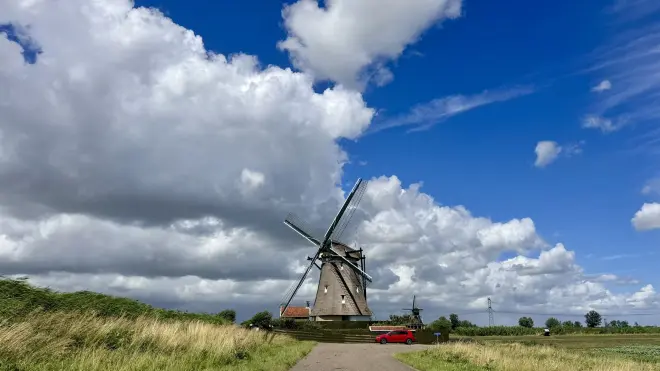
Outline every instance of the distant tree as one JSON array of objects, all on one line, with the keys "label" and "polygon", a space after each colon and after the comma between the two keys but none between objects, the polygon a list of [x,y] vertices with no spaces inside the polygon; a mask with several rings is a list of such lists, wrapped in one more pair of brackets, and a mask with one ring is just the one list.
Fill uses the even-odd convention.
[{"label": "distant tree", "polygon": [[534,322],[532,318],[530,317],[521,317],[518,322],[520,327],[533,328],[534,326]]},{"label": "distant tree", "polygon": [[477,327],[479,327],[475,324],[474,324],[467,320],[462,320],[459,325],[458,327],[466,328]]},{"label": "distant tree", "polygon": [[246,327],[251,325],[262,328],[268,328],[271,326],[273,318],[271,313],[267,311],[263,311],[255,314],[252,318],[248,320],[243,322],[242,325],[246,326]]},{"label": "distant tree", "polygon": [[639,322],[635,322],[634,325],[634,327],[642,327],[637,323]]},{"label": "distant tree", "polygon": [[431,323],[429,327],[434,330],[443,330],[443,329],[447,330],[451,329],[452,324],[450,320],[443,316],[441,316],[436,320]]},{"label": "distant tree", "polygon": [[582,327],[582,323],[579,321],[574,321],[573,326],[577,328],[581,328]]},{"label": "distant tree", "polygon": [[545,326],[548,328],[560,327],[561,323],[557,318],[551,317],[545,321]]},{"label": "distant tree", "polygon": [[570,328],[574,327],[574,323],[571,321],[566,321],[562,322],[562,327],[565,327]]},{"label": "distant tree", "polygon": [[628,322],[624,320],[611,320],[613,321],[609,322],[608,327],[621,328],[625,328],[630,327]]},{"label": "distant tree", "polygon": [[233,323],[236,321],[236,311],[231,309],[227,309],[218,313],[217,316],[221,318],[225,319]]},{"label": "distant tree", "polygon": [[409,314],[400,315],[393,314],[389,316],[389,320],[390,324],[395,325],[405,325],[409,324],[413,322],[413,315]]},{"label": "distant tree", "polygon": [[457,314],[452,313],[449,318],[451,325],[452,330],[453,330],[460,326],[460,322],[459,318]]},{"label": "distant tree", "polygon": [[600,326],[602,322],[602,318],[600,314],[594,310],[592,310],[585,314],[585,322],[587,326],[587,327],[592,328]]}]

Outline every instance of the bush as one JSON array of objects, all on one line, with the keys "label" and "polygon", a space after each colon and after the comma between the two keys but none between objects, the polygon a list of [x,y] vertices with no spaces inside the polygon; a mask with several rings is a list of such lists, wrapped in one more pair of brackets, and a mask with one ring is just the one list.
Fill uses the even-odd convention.
[{"label": "bush", "polygon": [[267,329],[272,327],[272,323],[273,319],[271,313],[267,311],[263,311],[257,313],[250,319],[243,322],[242,325],[245,327],[255,326],[261,328]]},{"label": "bush", "polygon": [[452,324],[450,320],[443,316],[442,316],[433,322],[428,326],[430,330],[437,331],[448,331],[452,329]]},{"label": "bush", "polygon": [[533,328],[534,326],[534,322],[532,318],[530,317],[521,317],[518,322],[519,324],[519,326],[527,328]]},{"label": "bush", "polygon": [[86,291],[67,293],[61,293],[45,288],[37,288],[29,284],[25,278],[20,279],[0,278],[0,317],[7,321],[14,322],[21,321],[35,311],[50,312],[89,312],[101,317],[120,317],[133,319],[144,316],[157,319],[168,320],[196,320],[216,324],[227,324],[227,320],[216,315],[205,313],[190,313],[181,311],[156,308],[132,299],[117,297]]},{"label": "bush", "polygon": [[547,319],[545,323],[546,328],[553,329],[561,326],[561,323],[557,318],[551,317]]},{"label": "bush", "polygon": [[236,311],[234,310],[228,309],[222,311],[218,313],[218,317],[219,317],[233,324],[236,320]]}]

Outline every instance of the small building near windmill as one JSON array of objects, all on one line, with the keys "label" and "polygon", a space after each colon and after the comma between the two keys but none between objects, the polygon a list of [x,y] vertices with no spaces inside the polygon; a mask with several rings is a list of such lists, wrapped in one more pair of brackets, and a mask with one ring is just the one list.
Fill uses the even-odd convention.
[{"label": "small building near windmill", "polygon": [[311,310],[309,306],[309,301],[305,307],[299,306],[291,306],[287,307],[284,313],[282,313],[283,306],[280,306],[280,319],[292,319],[296,321],[305,321],[310,320]]}]

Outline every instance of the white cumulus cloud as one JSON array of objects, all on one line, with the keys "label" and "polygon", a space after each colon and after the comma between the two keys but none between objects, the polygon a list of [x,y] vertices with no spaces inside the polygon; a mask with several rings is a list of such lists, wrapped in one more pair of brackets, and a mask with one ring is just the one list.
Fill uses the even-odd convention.
[{"label": "white cumulus cloud", "polygon": [[635,214],[631,221],[636,230],[641,231],[656,229],[660,229],[660,203],[645,203]]},{"label": "white cumulus cloud", "polygon": [[299,0],[283,9],[283,19],[289,37],[277,44],[280,49],[288,51],[294,64],[298,67],[313,74],[318,80],[330,80],[355,88],[363,87],[370,79],[381,85],[392,79],[392,74],[386,66],[388,61],[396,60],[408,45],[415,43],[426,29],[445,19],[455,19],[461,15],[462,0],[327,0],[322,8],[317,0]]},{"label": "white cumulus cloud", "polygon": [[591,90],[594,92],[602,92],[608,90],[612,88],[612,85],[610,81],[608,80],[604,80],[596,86],[594,86]]},{"label": "white cumulus cloud", "polygon": [[559,155],[562,151],[562,147],[556,142],[552,141],[539,141],[535,148],[536,157],[535,166],[538,167],[544,167],[555,161]]}]

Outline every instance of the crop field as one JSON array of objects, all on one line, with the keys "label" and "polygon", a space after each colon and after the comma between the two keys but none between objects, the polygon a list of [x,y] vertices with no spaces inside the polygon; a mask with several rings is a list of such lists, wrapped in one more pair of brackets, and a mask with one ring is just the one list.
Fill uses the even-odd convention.
[{"label": "crop field", "polygon": [[601,335],[588,335],[574,334],[576,335],[540,336],[491,336],[469,337],[451,337],[452,339],[467,340],[475,340],[479,342],[498,343],[504,343],[517,342],[529,345],[549,345],[575,349],[590,349],[633,345],[660,346],[660,334],[623,334]]},{"label": "crop field", "polygon": [[439,345],[420,352],[395,354],[395,357],[421,371],[475,371],[479,370],[520,371],[552,370],[559,371],[569,370],[620,371],[660,371],[660,346],[628,346],[609,348],[575,349],[546,345],[527,345],[520,343],[488,342],[452,342]]},{"label": "crop field", "polygon": [[396,354],[396,358],[422,371],[466,371],[487,370],[510,371],[554,370],[558,371],[569,370],[628,371],[660,371],[660,335],[599,335],[535,337],[526,336],[516,337],[479,337],[471,341],[465,338],[436,346],[420,352]]}]

